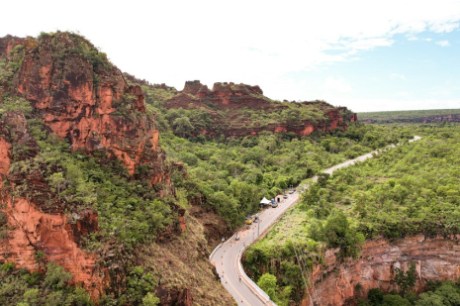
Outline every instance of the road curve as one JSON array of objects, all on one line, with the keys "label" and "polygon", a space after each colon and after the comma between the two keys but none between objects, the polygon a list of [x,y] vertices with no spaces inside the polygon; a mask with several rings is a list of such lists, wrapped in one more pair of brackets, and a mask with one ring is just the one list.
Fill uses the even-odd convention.
[{"label": "road curve", "polygon": [[[257,286],[246,274],[243,269],[241,263],[241,256],[245,249],[257,240],[264,236],[275,222],[282,216],[284,212],[295,204],[299,200],[300,195],[298,190],[292,194],[288,194],[288,198],[284,200],[277,208],[268,208],[259,213],[259,222],[242,228],[227,240],[216,247],[210,256],[211,263],[215,266],[223,285],[226,289],[234,298],[238,305],[249,305],[253,306],[266,305],[275,305],[264,291]],[[324,173],[331,174],[339,169],[347,167],[370,158],[383,150],[376,150],[353,159],[344,162],[327,169],[322,172]],[[415,136],[410,142],[419,140],[421,137]],[[305,189],[309,186],[306,185],[296,189]],[[317,181],[317,176],[314,176],[313,181]],[[235,237],[239,237],[238,241]]]}]

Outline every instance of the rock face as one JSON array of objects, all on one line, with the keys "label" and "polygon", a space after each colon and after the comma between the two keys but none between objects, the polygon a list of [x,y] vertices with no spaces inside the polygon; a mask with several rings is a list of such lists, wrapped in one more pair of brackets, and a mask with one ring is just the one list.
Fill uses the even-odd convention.
[{"label": "rock face", "polygon": [[360,293],[366,295],[370,288],[379,288],[385,291],[398,290],[397,285],[393,282],[397,268],[406,271],[412,263],[416,265],[417,280],[415,290],[421,291],[428,280],[457,280],[460,276],[460,245],[457,239],[446,239],[441,237],[429,238],[422,235],[418,235],[403,239],[394,243],[381,239],[365,242],[359,259],[346,261],[342,263],[338,262],[334,251],[330,250],[326,253],[324,266],[318,265],[314,267],[310,277],[311,286],[306,298],[302,301],[302,305],[343,305],[346,300],[358,294],[356,286],[360,287]]},{"label": "rock face", "polygon": [[[29,38],[24,39],[8,36],[0,39],[0,60],[8,66],[8,80],[0,79],[0,107],[5,94],[23,98],[32,104],[33,110],[29,116],[42,122],[49,131],[68,142],[71,149],[91,154],[98,151],[121,161],[129,174],[150,181],[151,185],[163,184],[160,192],[168,193],[172,191],[164,154],[159,145],[159,132],[152,117],[146,114],[143,92],[139,86],[130,86],[120,71],[109,63],[104,54],[100,53],[82,37],[68,33],[57,33],[53,35],[42,35],[39,39]],[[51,191],[39,168],[27,174],[23,171],[13,171],[9,168],[14,161],[32,160],[40,149],[28,130],[28,122],[22,112],[13,110],[0,115],[0,212],[6,215],[7,225],[7,235],[0,243],[0,261],[14,262],[17,267],[34,271],[43,269],[45,262],[55,262],[73,274],[73,282],[80,283],[96,298],[104,289],[108,281],[104,274],[97,266],[98,255],[87,252],[80,247],[81,238],[98,230],[98,214],[90,209],[71,213],[64,203],[52,202],[57,198]],[[18,197],[14,191],[15,186],[22,184],[27,187],[27,196]],[[37,254],[44,254],[40,260]],[[142,166],[142,174],[137,170]]]},{"label": "rock face", "polygon": [[96,256],[82,250],[76,242],[80,236],[85,235],[90,231],[97,230],[97,215],[93,212],[89,211],[82,213],[82,217],[75,222],[70,222],[64,214],[51,214],[43,212],[29,199],[13,197],[8,191],[8,186],[3,186],[3,181],[8,177],[11,152],[11,146],[5,139],[0,137],[0,185],[2,189],[0,200],[1,211],[7,216],[8,236],[0,242],[0,261],[14,262],[18,268],[24,268],[34,271],[42,269],[44,263],[37,259],[37,251],[43,252],[44,260],[58,263],[72,273],[74,283],[80,283],[96,298],[101,294],[103,286],[103,275],[98,274],[94,268]]},{"label": "rock face", "polygon": [[146,115],[143,92],[139,86],[128,86],[120,70],[110,64],[102,53],[95,53],[91,45],[81,37],[67,33],[60,33],[50,36],[46,35],[36,40],[27,40],[10,37],[0,39],[0,58],[9,58],[14,47],[20,45],[25,49],[21,65],[14,77],[12,90],[32,102],[34,107],[49,128],[59,137],[68,139],[73,150],[82,150],[90,153],[99,150],[105,151],[110,156],[116,157],[123,163],[130,174],[134,174],[139,166],[147,165],[152,169],[151,178],[152,185],[164,182],[169,183],[164,164],[164,155],[159,146],[159,132],[152,120]]},{"label": "rock face", "polygon": [[[215,83],[211,91],[207,86],[196,80],[186,82],[183,91],[164,103],[167,108],[197,109],[208,113],[212,119],[212,129],[202,129],[198,134],[209,135],[222,134],[226,136],[235,136],[240,137],[250,135],[255,135],[263,131],[269,131],[277,133],[294,133],[300,136],[307,136],[316,131],[328,132],[346,128],[349,123],[357,120],[356,115],[343,107],[336,108],[322,101],[295,103],[272,101],[264,95],[259,86],[252,86],[244,84],[224,83]],[[294,113],[299,113],[308,109],[321,113],[323,118],[317,120],[304,120]],[[251,116],[261,118],[268,117],[272,118],[255,123]],[[286,112],[291,108],[291,118],[287,116],[279,116],[282,112]]]}]

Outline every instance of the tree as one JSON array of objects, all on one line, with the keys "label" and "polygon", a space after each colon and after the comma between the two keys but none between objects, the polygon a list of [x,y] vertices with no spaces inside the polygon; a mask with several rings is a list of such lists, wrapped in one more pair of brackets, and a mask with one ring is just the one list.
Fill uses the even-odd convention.
[{"label": "tree", "polygon": [[373,305],[380,305],[383,303],[383,299],[384,295],[380,289],[378,288],[373,288],[369,290],[368,295],[368,299],[372,306]]},{"label": "tree", "polygon": [[388,294],[383,297],[383,303],[380,305],[385,306],[411,306],[411,303],[406,299],[398,295],[392,294]]},{"label": "tree", "polygon": [[52,289],[62,289],[66,287],[68,282],[72,279],[72,275],[68,272],[62,267],[54,263],[50,263],[47,265],[47,269],[44,281],[45,286]]},{"label": "tree", "polygon": [[150,292],[146,294],[142,300],[142,305],[145,306],[155,306],[160,304],[160,299],[152,293]]},{"label": "tree", "polygon": [[264,273],[259,279],[257,283],[258,286],[267,293],[267,294],[272,300],[276,299],[277,295],[277,281],[276,276],[273,275],[269,273]]},{"label": "tree", "polygon": [[399,269],[396,270],[395,281],[398,285],[400,289],[401,294],[406,294],[410,289],[414,287],[416,280],[416,268],[414,263],[411,263],[409,268],[407,272],[405,272]]},{"label": "tree", "polygon": [[333,248],[340,247],[340,255],[343,257],[347,257],[351,256],[354,257],[358,255],[360,245],[364,242],[364,236],[360,233],[350,227],[347,219],[341,210],[336,210],[329,216],[323,229],[323,234],[328,245],[328,246]]},{"label": "tree", "polygon": [[427,292],[429,293],[423,293],[420,295],[420,299],[417,301],[415,305],[418,306],[444,306],[448,304],[444,304],[443,301],[442,297],[432,292]]},{"label": "tree", "polygon": [[174,120],[172,124],[173,129],[175,134],[182,137],[188,137],[192,136],[195,128],[194,127],[190,121],[191,120],[187,117],[179,117]]}]

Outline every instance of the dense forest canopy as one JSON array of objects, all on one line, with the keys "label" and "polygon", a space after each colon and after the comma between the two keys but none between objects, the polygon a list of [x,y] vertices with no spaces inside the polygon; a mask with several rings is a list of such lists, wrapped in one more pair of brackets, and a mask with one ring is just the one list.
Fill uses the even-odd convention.
[{"label": "dense forest canopy", "polygon": [[[289,287],[292,291],[291,298],[298,301],[302,296],[306,285],[305,280],[314,263],[320,263],[325,248],[339,248],[341,257],[358,256],[360,245],[367,239],[382,237],[392,240],[419,233],[425,234],[429,236],[438,235],[448,236],[460,233],[460,195],[458,187],[460,182],[459,172],[460,166],[460,133],[457,124],[443,126],[419,126],[411,131],[422,136],[422,140],[390,149],[372,159],[355,166],[338,171],[331,177],[325,177],[306,191],[301,202],[284,217],[265,238],[250,247],[245,256],[245,265],[256,280],[266,271],[277,276],[280,288]],[[396,129],[401,127],[392,126],[387,128]]]}]

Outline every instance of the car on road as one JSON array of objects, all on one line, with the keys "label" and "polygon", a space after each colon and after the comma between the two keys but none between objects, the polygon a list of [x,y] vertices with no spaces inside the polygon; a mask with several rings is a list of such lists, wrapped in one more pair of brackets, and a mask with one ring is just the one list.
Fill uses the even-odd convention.
[{"label": "car on road", "polygon": [[252,217],[247,217],[245,221],[246,226],[247,225],[251,225],[253,222],[253,221]]},{"label": "car on road", "polygon": [[272,203],[271,206],[272,208],[276,208],[278,205],[278,203],[276,202]]},{"label": "car on road", "polygon": [[287,199],[288,197],[287,193],[286,195],[285,193],[283,196],[283,199]]},{"label": "car on road", "polygon": [[238,232],[235,236],[235,240],[238,240],[236,241],[240,240],[240,239]]}]

